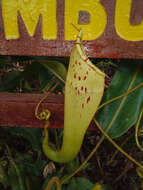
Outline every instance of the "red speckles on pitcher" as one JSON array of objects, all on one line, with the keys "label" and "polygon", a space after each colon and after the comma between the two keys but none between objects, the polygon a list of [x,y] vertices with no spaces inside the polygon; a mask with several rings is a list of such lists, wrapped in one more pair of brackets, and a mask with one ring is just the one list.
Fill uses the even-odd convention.
[{"label": "red speckles on pitcher", "polygon": [[87,105],[89,103],[91,98],[90,99],[90,95],[87,99]]},{"label": "red speckles on pitcher", "polygon": [[87,78],[88,77],[84,76],[83,80],[86,80]]},{"label": "red speckles on pitcher", "polygon": [[82,108],[84,108],[84,102],[82,105]]}]

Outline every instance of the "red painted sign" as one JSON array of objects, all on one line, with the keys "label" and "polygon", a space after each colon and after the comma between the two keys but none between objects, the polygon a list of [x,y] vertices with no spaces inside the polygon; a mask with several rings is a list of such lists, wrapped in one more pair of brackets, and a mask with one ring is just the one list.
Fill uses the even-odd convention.
[{"label": "red painted sign", "polygon": [[75,39],[78,33],[77,29],[83,28],[83,42],[86,53],[89,57],[106,58],[143,58],[143,4],[142,0],[92,0],[19,0],[1,0],[0,3],[1,6],[0,11],[0,55],[27,55],[50,56],[69,56]]}]

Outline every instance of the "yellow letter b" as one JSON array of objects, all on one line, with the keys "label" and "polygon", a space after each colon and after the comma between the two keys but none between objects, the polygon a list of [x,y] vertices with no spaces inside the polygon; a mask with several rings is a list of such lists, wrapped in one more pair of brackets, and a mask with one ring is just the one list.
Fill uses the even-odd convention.
[{"label": "yellow letter b", "polygon": [[[83,39],[84,40],[93,40],[99,37],[104,31],[106,24],[107,21],[105,9],[104,8],[100,2],[100,0],[65,0],[65,40],[75,40],[77,32],[73,27],[72,24],[76,26],[78,28],[82,28],[84,34]],[[78,20],[79,12],[82,12],[80,11],[85,11],[89,13],[90,15],[90,19],[89,23],[85,24],[78,24]]]}]

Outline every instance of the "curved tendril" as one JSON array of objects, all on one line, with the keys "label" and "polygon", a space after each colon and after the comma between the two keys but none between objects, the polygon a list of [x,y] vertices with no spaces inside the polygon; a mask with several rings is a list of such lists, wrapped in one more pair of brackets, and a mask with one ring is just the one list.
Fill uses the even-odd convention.
[{"label": "curved tendril", "polygon": [[46,190],[50,190],[53,184],[56,183],[57,187],[57,190],[61,190],[61,186],[59,180],[59,178],[57,177],[53,177],[50,181],[45,189]]},{"label": "curved tendril", "polygon": [[41,111],[39,115],[38,112],[38,111],[41,104],[48,96],[53,90],[54,92],[54,90],[58,85],[60,83],[56,83],[50,90],[50,91],[47,92],[44,97],[40,100],[35,109],[35,117],[40,120],[47,120],[45,121],[49,120],[51,114],[49,110],[47,109],[42,110],[42,113]]},{"label": "curved tendril", "polygon": [[113,146],[115,147],[123,154],[130,160],[138,166],[143,169],[143,165],[142,165],[132,157],[126,152],[118,145],[116,144],[114,140],[111,139],[108,135],[103,129],[99,123],[98,123],[96,119],[94,119],[94,121],[96,124],[96,125],[98,128],[102,133],[108,140],[111,144],[112,143]]},{"label": "curved tendril", "polygon": [[[143,147],[140,145],[138,137],[139,135],[139,132],[141,136],[142,134],[142,130],[138,131],[140,130],[138,129],[139,127],[142,116],[143,112],[143,106],[142,108],[138,118],[137,122],[135,126],[135,138],[137,146],[141,151],[143,151]],[[141,131],[141,134],[140,132]]]},{"label": "curved tendril", "polygon": [[108,100],[99,106],[97,110],[101,109],[101,108],[110,103],[119,99],[132,93],[139,88],[143,86],[143,82],[142,82],[140,83],[136,86],[136,87],[129,90],[123,94],[114,98],[113,98],[109,100]]}]

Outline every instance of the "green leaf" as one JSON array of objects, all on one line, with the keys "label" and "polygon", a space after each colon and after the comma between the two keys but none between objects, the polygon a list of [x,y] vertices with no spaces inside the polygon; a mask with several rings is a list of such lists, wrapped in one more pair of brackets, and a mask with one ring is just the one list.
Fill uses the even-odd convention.
[{"label": "green leaf", "polygon": [[[106,130],[108,126],[110,129],[108,133],[112,139],[120,136],[122,135],[136,123],[139,113],[143,103],[143,86],[127,96],[124,97],[107,105],[100,110],[98,114],[98,118],[97,118],[99,122],[104,129],[105,130]],[[126,92],[130,89],[134,88],[137,85],[143,81],[143,77],[142,73],[143,67],[141,64],[140,68],[137,64],[131,63],[127,64],[123,62],[123,63],[119,65],[118,71],[116,73],[113,78],[110,86],[106,92],[103,99],[103,103]]]},{"label": "green leaf", "polygon": [[12,189],[17,190],[21,189],[19,187],[19,185],[16,173],[15,169],[12,167],[8,169],[8,173],[10,181],[10,186],[11,184]]},{"label": "green leaf", "polygon": [[0,183],[2,183],[3,184],[5,188],[9,185],[9,180],[7,175],[2,165],[0,165]]},{"label": "green leaf", "polygon": [[25,182],[26,186],[25,190],[41,190],[40,178],[36,176],[31,176],[33,175],[29,176],[28,175],[26,176],[25,177]]},{"label": "green leaf", "polygon": [[[8,169],[8,173],[10,184],[13,190],[24,190],[25,189],[24,184],[24,177],[22,177],[22,173],[17,165],[16,164],[16,168],[13,166],[12,166]],[[17,168],[17,172],[16,170]]]},{"label": "green leaf", "polygon": [[111,190],[108,185],[104,184],[102,184],[102,190]]},{"label": "green leaf", "polygon": [[29,84],[28,81],[24,81],[24,89],[25,91],[32,92],[32,89]]},{"label": "green leaf", "polygon": [[34,60],[31,64],[27,65],[24,71],[23,72],[23,76],[26,80],[27,79],[31,80],[38,79],[38,77],[39,73],[43,70],[43,66],[41,65],[37,62],[34,62]]},{"label": "green leaf", "polygon": [[67,188],[67,190],[80,190],[78,189],[83,190],[91,190],[92,187],[93,189],[93,183],[88,180],[88,179],[80,177],[75,177],[77,178],[72,178],[72,179],[68,185]]},{"label": "green leaf", "polygon": [[40,63],[41,64],[50,71],[59,79],[63,82],[65,82],[67,73],[67,71],[64,65],[61,63],[60,62],[51,60],[52,61],[46,60],[41,60]]},{"label": "green leaf", "polygon": [[4,56],[0,56],[0,69],[3,69],[5,65],[5,63],[6,57]]},{"label": "green leaf", "polygon": [[80,164],[78,158],[77,158],[73,160],[68,163],[67,164],[67,170],[69,174],[73,172],[74,170],[80,166]]},{"label": "green leaf", "polygon": [[19,128],[17,127],[13,127],[12,131],[11,128],[4,128],[4,130],[9,131],[10,131],[10,133],[16,136],[25,138],[26,139],[31,143],[33,149],[39,151],[41,149],[42,137],[42,133],[41,135],[42,129],[38,128],[29,128],[23,127]]},{"label": "green leaf", "polygon": [[20,81],[22,77],[22,73],[18,71],[13,71],[11,72],[6,75],[2,84],[0,87],[0,91],[7,91],[15,89],[17,86],[18,85],[20,84]]},{"label": "green leaf", "polygon": [[39,78],[41,86],[41,91],[43,91],[44,92],[49,90],[51,86],[55,83],[55,79],[52,80],[51,77],[52,79],[52,75],[50,71],[48,70],[43,66],[43,70],[42,68],[39,74]]},{"label": "green leaf", "polygon": [[27,153],[28,154],[18,153],[16,155],[16,159],[19,160],[20,160],[20,165],[23,166],[23,171],[27,173],[31,176],[38,176],[36,177],[40,176],[44,168],[47,163],[45,160],[41,159],[41,155],[39,159],[36,160],[32,157],[34,156]]}]

